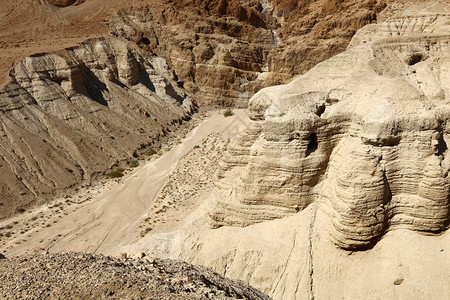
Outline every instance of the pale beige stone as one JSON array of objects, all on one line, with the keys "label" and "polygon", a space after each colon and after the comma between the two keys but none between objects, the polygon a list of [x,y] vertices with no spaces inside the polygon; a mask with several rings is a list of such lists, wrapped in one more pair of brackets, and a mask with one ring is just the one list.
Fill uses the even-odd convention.
[{"label": "pale beige stone", "polygon": [[426,12],[433,22],[426,22],[423,32],[413,27],[423,21],[418,12],[416,22],[409,20],[399,35],[387,37],[376,30],[388,27],[399,19],[391,19],[380,25],[362,29],[346,52],[318,65],[306,74],[286,85],[263,89],[249,101],[250,125],[230,146],[219,168],[214,192],[205,196],[205,203],[176,231],[148,236],[126,249],[133,251],[144,251],[150,255],[182,259],[193,263],[206,265],[227,276],[244,280],[276,299],[449,299],[448,279],[450,275],[449,195],[450,137],[450,80],[448,31],[440,31],[450,18],[433,2],[438,11],[433,11],[426,5]]}]

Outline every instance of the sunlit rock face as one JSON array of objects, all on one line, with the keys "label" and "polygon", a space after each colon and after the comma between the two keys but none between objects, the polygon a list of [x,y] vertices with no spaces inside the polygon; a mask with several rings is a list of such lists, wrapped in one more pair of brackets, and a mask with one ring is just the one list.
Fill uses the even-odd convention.
[{"label": "sunlit rock face", "polygon": [[285,85],[260,90],[249,102],[250,123],[248,129],[230,148],[217,174],[216,193],[210,213],[211,227],[247,225],[294,214],[317,201],[330,218],[329,232],[335,244],[346,249],[362,249],[373,246],[389,229],[404,228],[424,232],[441,232],[449,227],[450,181],[449,177],[450,155],[448,148],[450,144],[450,46],[448,42],[448,15],[400,16],[381,24],[368,26],[358,32],[347,51],[318,65],[306,74]]},{"label": "sunlit rock face", "polygon": [[286,0],[252,0],[248,1],[230,0],[180,0],[154,2],[138,7],[121,10],[118,17],[110,22],[111,30],[115,35],[136,43],[144,49],[165,58],[190,95],[197,99],[200,106],[233,106],[246,107],[250,98],[263,87],[288,82],[296,75],[304,73],[320,62],[345,50],[352,36],[359,28],[376,20],[378,14],[385,6],[385,1],[359,0],[346,1],[345,4],[332,0],[300,1]]}]

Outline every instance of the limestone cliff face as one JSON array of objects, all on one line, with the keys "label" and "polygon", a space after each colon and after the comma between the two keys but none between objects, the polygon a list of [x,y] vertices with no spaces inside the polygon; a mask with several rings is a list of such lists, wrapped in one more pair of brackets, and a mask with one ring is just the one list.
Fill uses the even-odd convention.
[{"label": "limestone cliff face", "polygon": [[185,0],[183,1],[163,1],[159,5],[151,4],[142,8],[133,8],[122,10],[117,18],[110,23],[113,33],[128,40],[138,43],[143,49],[154,52],[166,60],[188,92],[199,101],[200,105],[221,105],[246,107],[250,97],[262,87],[286,82],[296,75],[304,73],[319,62],[345,50],[353,34],[361,27],[376,20],[378,14],[385,6],[384,1],[347,1],[345,5],[335,0],[304,1],[269,0],[261,1],[223,1],[213,0],[203,1]]},{"label": "limestone cliff face", "polygon": [[[200,105],[215,106],[227,105],[246,106],[250,97],[262,87],[285,83],[297,75],[302,74],[320,62],[345,50],[353,34],[361,27],[376,20],[385,3],[393,0],[349,0],[345,1],[327,0],[183,0],[166,0],[144,1],[138,0],[110,0],[106,2],[102,0],[24,0],[17,3],[6,3],[0,9],[0,15],[4,22],[0,23],[0,85],[5,81],[5,75],[13,62],[19,61],[33,53],[49,52],[74,45],[90,37],[106,36],[110,30],[119,36],[137,44],[145,51],[150,51],[165,59],[187,91]],[[395,0],[400,3],[406,0]]]},{"label": "limestone cliff face", "polygon": [[11,80],[0,93],[0,165],[2,176],[0,180],[1,209],[0,217],[7,216],[20,208],[52,196],[55,192],[76,186],[81,182],[89,182],[94,177],[103,172],[120,160],[130,158],[163,135],[165,131],[189,116],[193,106],[182,89],[177,86],[164,60],[160,58],[146,58],[122,42],[114,39],[97,39],[88,41],[80,46],[51,54],[38,54],[27,58],[15,65],[10,74]]},{"label": "limestone cliff face", "polygon": [[231,105],[246,106],[248,99],[262,86],[262,82],[257,80],[258,76],[267,66],[266,62],[269,51],[275,44],[272,32],[268,26],[264,15],[253,7],[248,7],[237,1],[176,1],[160,6],[150,5],[140,9],[127,9],[120,12],[120,17],[111,22],[111,26],[113,33],[128,40],[136,42],[145,50],[153,52],[166,59],[169,65],[175,72],[179,81],[183,82],[184,88],[199,101],[199,105]]},{"label": "limestone cliff face", "polygon": [[367,26],[358,33],[347,51],[319,65],[287,85],[263,89],[250,100],[249,107],[251,122],[246,132],[231,147],[219,170],[215,201],[210,216],[212,226],[243,226],[296,214],[315,201],[328,215],[330,220],[329,233],[336,244],[345,249],[359,249],[371,247],[389,230],[404,228],[424,232],[440,232],[448,229],[450,217],[450,154],[448,148],[450,141],[450,62],[447,26],[449,19],[448,15],[427,15],[427,16],[392,18],[384,24]]},{"label": "limestone cliff face", "polygon": [[450,6],[447,2],[423,2],[416,3],[412,10],[406,9],[376,26],[365,27],[357,33],[348,50],[320,64],[287,85],[263,89],[249,101],[250,120],[246,131],[230,145],[219,167],[213,193],[204,194],[205,203],[176,231],[146,236],[129,249],[206,265],[227,276],[242,279],[277,299],[449,299],[450,292],[447,287],[450,274],[449,244],[450,194],[450,162],[448,146],[450,142],[450,63],[448,29]]}]

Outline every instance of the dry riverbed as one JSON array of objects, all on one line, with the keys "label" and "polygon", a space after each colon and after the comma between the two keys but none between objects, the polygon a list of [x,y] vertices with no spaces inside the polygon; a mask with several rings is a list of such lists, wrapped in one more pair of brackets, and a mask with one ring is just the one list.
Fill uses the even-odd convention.
[{"label": "dry riverbed", "polygon": [[213,175],[216,165],[228,143],[246,124],[247,117],[245,110],[235,110],[234,116],[224,117],[221,111],[213,112],[199,120],[199,124],[183,138],[174,139],[171,144],[157,154],[150,157],[149,161],[141,160],[140,166],[125,171],[125,176],[119,179],[105,179],[90,187],[81,189],[76,193],[59,197],[50,203],[16,216],[0,223],[0,252],[9,257],[46,251],[53,252],[79,251],[117,255],[121,248],[134,242],[145,235],[172,229],[199,204],[200,195],[212,188]]}]

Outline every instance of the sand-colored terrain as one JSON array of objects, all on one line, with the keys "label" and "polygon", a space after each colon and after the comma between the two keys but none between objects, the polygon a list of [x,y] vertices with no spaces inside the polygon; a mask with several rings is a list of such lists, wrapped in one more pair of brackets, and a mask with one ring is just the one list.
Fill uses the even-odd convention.
[{"label": "sand-colored terrain", "polygon": [[[450,108],[449,5],[447,1],[420,3],[404,10],[403,0],[385,10],[378,24],[366,25],[355,34],[346,51],[318,65],[317,61],[344,49],[357,28],[376,19],[385,1],[265,1],[260,10],[284,26],[255,37],[274,37],[273,42],[281,42],[271,56],[261,49],[262,58],[244,50],[238,42],[234,48],[223,48],[230,30],[219,31],[208,23],[219,15],[225,27],[233,24],[244,37],[255,31],[239,31],[255,25],[248,13],[259,9],[249,1],[207,1],[194,13],[204,17],[209,9],[211,19],[184,22],[191,14],[176,10],[202,1],[161,1],[167,10],[153,14],[133,8],[114,14],[127,3],[136,5],[147,1],[111,2],[111,8],[94,9],[100,0],[60,1],[74,6],[57,8],[42,0],[38,4],[25,0],[20,2],[0,21],[0,27],[13,28],[7,21],[25,9],[34,9],[46,25],[20,42],[38,50],[59,39],[52,26],[56,15],[63,38],[60,45],[75,42],[85,34],[106,34],[106,18],[117,17],[110,24],[116,42],[131,46],[117,74],[94,64],[93,70],[109,84],[121,79],[135,89],[137,65],[128,55],[136,52],[144,58],[153,56],[169,72],[174,71],[171,85],[191,96],[201,90],[212,97],[208,103],[234,103],[235,98],[224,92],[243,92],[242,104],[252,91],[241,72],[258,73],[272,83],[313,68],[287,85],[263,89],[249,100],[248,111],[236,110],[234,116],[226,117],[219,111],[211,113],[193,130],[182,139],[174,140],[167,151],[159,150],[147,160],[140,158],[138,167],[126,169],[124,178],[103,180],[29,211],[19,210],[17,215],[0,223],[0,258],[39,253],[77,251],[115,255],[133,255],[177,259],[206,266],[227,277],[241,279],[277,299],[449,299],[450,257],[450,188]],[[23,55],[8,43],[4,51],[5,62]],[[292,16],[301,18],[306,11],[314,12],[297,24],[291,24]],[[33,45],[48,29],[48,44]],[[68,87],[58,76],[51,76],[53,86]],[[169,123],[175,126],[161,132],[173,131],[188,118]],[[145,117],[161,114],[149,109],[141,112]],[[69,20],[80,20],[82,25],[71,27]],[[20,36],[22,28],[4,34]],[[359,15],[349,7],[362,5]],[[143,141],[125,133],[130,142]],[[139,156],[130,151],[125,159]],[[94,11],[82,18],[89,6]],[[199,66],[205,66],[205,73],[197,72]],[[212,81],[201,83],[195,76]],[[229,73],[230,64],[237,73]],[[28,61],[42,61],[35,56]],[[123,122],[118,128],[128,128]],[[166,86],[163,91],[173,94]],[[339,15],[343,10],[348,18]],[[309,42],[316,37],[320,42]]]},{"label": "sand-colored terrain", "polygon": [[140,251],[159,257],[175,258],[208,266],[230,278],[241,278],[276,299],[450,299],[450,255],[449,207],[450,84],[448,40],[449,26],[448,3],[432,2],[401,11],[398,15],[376,25],[369,25],[358,31],[347,51],[319,65],[286,85],[262,89],[249,101],[249,114],[251,121],[243,134],[230,144],[218,168],[218,178],[206,204],[190,216],[189,221],[173,232],[149,235],[127,248],[129,253]]},{"label": "sand-colored terrain", "polygon": [[168,130],[173,130],[190,114],[190,108],[180,114],[169,97],[164,97],[168,102],[154,97],[155,87],[157,96],[170,96],[188,106],[187,101],[204,108],[213,105],[246,106],[249,98],[263,86],[286,81],[310,68],[318,62],[344,50],[356,29],[373,20],[384,7],[383,0],[371,1],[352,1],[345,5],[337,5],[331,0],[305,1],[300,4],[296,1],[218,0],[196,1],[142,0],[112,1],[88,0],[23,0],[0,2],[0,102],[0,109],[4,114],[0,119],[0,167],[3,175],[0,179],[0,220],[50,200],[59,193],[69,192],[105,174],[110,169],[155,146]]},{"label": "sand-colored terrain", "polygon": [[[17,62],[32,54],[53,52],[65,48],[74,46],[90,38],[108,35],[109,31],[108,24],[109,20],[116,15],[117,11],[125,7],[138,6],[146,1],[136,0],[110,0],[107,5],[101,0],[78,1],[65,7],[51,5],[59,1],[35,0],[24,0],[16,1],[2,0],[0,12],[0,86],[8,80],[8,72],[14,62]],[[152,1],[156,7],[160,2],[159,1]]]},{"label": "sand-colored terrain", "polygon": [[[235,110],[235,115],[225,118],[221,112],[215,112],[192,131],[177,145],[161,156],[143,164],[132,170],[120,180],[109,180],[87,190],[82,190],[76,194],[57,199],[52,203],[36,209],[28,213],[3,222],[0,226],[0,249],[7,257],[29,253],[47,251],[53,252],[68,251],[82,251],[107,254],[120,254],[122,247],[131,244],[144,234],[169,230],[195,207],[201,190],[210,188],[215,165],[225,144],[245,126],[247,117],[244,110]],[[177,192],[168,194],[166,182],[171,186],[177,186]],[[198,183],[197,188],[187,182]],[[189,180],[189,176],[195,177],[194,181]]]}]

